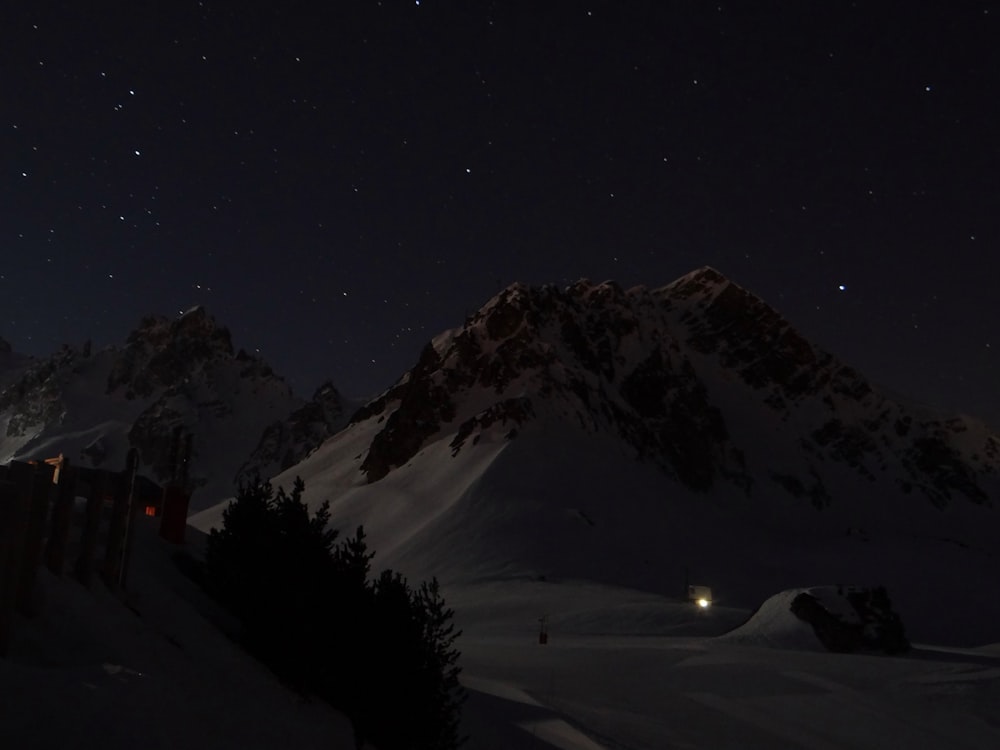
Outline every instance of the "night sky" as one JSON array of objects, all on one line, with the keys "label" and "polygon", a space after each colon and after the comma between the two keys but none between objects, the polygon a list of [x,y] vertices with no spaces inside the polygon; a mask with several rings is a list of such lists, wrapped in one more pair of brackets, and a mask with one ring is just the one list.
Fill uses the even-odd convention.
[{"label": "night sky", "polygon": [[657,287],[707,263],[767,300],[815,342],[897,392],[1000,422],[1000,333],[1000,3],[950,2],[531,2],[177,2],[9,2],[0,13],[3,102],[0,120],[0,334],[19,351],[43,356],[68,343],[117,344],[148,313],[172,315],[200,303],[232,331],[235,346],[258,352],[305,397],[326,378],[351,397],[380,392],[416,361],[423,344],[512,282],[567,284],[582,277]]}]

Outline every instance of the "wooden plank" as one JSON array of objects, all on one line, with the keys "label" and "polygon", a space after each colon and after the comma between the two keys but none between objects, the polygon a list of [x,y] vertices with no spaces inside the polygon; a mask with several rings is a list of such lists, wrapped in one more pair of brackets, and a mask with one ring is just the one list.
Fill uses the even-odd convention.
[{"label": "wooden plank", "polygon": [[88,472],[90,479],[90,485],[86,508],[86,513],[80,551],[75,566],[76,579],[85,586],[89,586],[94,572],[94,564],[98,542],[102,510],[108,479],[107,472],[100,471]]},{"label": "wooden plank", "polygon": [[138,474],[139,458],[139,451],[133,446],[128,453],[125,471],[129,488],[128,507],[126,515],[126,524],[118,582],[119,587],[124,590],[127,580],[134,538],[136,515],[141,509],[142,504],[136,500],[137,491],[136,480]]},{"label": "wooden plank", "polygon": [[17,585],[24,535],[24,527],[26,523],[30,488],[9,480],[0,482],[0,658],[9,654],[12,625],[16,601]]},{"label": "wooden plank", "polygon": [[17,607],[19,612],[26,616],[33,616],[37,614],[34,603],[34,595],[38,569],[41,563],[46,524],[50,502],[55,488],[53,481],[54,467],[45,463],[29,464],[32,477],[32,487],[25,531],[25,536],[17,590]]},{"label": "wooden plank", "polygon": [[101,572],[106,585],[113,589],[117,588],[124,542],[124,535],[127,523],[128,500],[129,488],[124,478],[119,475],[111,477],[109,483],[114,497]]},{"label": "wooden plank", "polygon": [[50,527],[45,553],[45,561],[49,571],[58,576],[62,575],[66,559],[76,492],[76,470],[64,459],[61,469],[51,516]]},{"label": "wooden plank", "polygon": [[121,587],[126,544],[126,534],[128,534],[135,474],[138,464],[138,453],[133,448],[129,452],[124,471],[114,476],[112,480],[114,491],[114,501],[105,550],[105,556],[102,569],[102,574],[106,584],[113,589]]}]

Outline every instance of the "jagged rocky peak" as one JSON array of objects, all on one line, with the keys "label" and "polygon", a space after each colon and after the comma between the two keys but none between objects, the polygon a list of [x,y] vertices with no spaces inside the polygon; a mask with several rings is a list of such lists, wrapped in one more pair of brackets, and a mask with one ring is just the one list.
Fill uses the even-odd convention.
[{"label": "jagged rocky peak", "polygon": [[133,345],[142,345],[160,349],[170,346],[182,345],[188,342],[194,342],[202,346],[211,345],[212,349],[230,355],[234,354],[229,330],[218,324],[203,306],[195,306],[173,319],[156,315],[150,315],[143,318],[136,329],[129,334],[125,347]]},{"label": "jagged rocky peak", "polygon": [[499,392],[524,374],[540,373],[544,378],[565,357],[582,360],[587,367],[614,379],[615,362],[607,356],[620,345],[622,338],[638,331],[637,305],[648,300],[642,287],[626,292],[612,281],[595,284],[587,280],[581,280],[564,289],[551,285],[535,287],[515,283],[491,299],[458,330],[449,332],[432,342],[448,374],[448,384],[452,386],[470,385],[474,382]]},{"label": "jagged rocky peak", "polygon": [[456,430],[455,451],[476,431],[490,427],[513,439],[519,427],[547,411],[591,431],[608,430],[620,435],[640,456],[662,465],[692,487],[707,488],[724,459],[726,431],[721,414],[708,403],[706,392],[668,330],[668,320],[644,287],[626,291],[612,281],[596,284],[583,279],[568,287],[512,285],[490,300],[460,328],[441,335],[426,347],[417,365],[391,389],[355,415],[353,422],[379,415],[385,424],[373,441],[362,467],[373,482],[412,457],[431,437],[447,428]]},{"label": "jagged rocky peak", "polygon": [[10,437],[18,437],[27,433],[32,425],[58,419],[65,410],[62,393],[66,383],[77,371],[79,360],[86,355],[75,347],[65,345],[47,358],[29,360],[29,364],[17,372],[14,379],[0,391],[0,413],[8,416],[6,435]]},{"label": "jagged rocky peak", "polygon": [[513,284],[502,291],[484,305],[467,323],[466,328],[482,327],[488,339],[497,341],[511,337],[525,325],[535,328],[570,308],[576,310],[617,307],[620,312],[629,305],[629,293],[624,292],[619,285],[612,281],[595,284],[585,278],[562,290],[553,285],[533,287],[520,283]]},{"label": "jagged rocky peak", "polygon": [[343,413],[344,407],[344,400],[341,394],[331,381],[326,381],[317,388],[312,396],[311,403],[316,403],[321,407],[324,413],[332,417],[338,417]]},{"label": "jagged rocky peak", "polygon": [[858,372],[809,342],[777,311],[757,296],[727,278],[716,269],[706,266],[690,273],[655,292],[665,306],[674,312],[675,331],[685,344],[700,353],[716,356],[723,367],[738,374],[744,382],[754,388],[770,391],[769,397],[776,406],[829,389],[860,401],[874,393],[871,384]]},{"label": "jagged rocky peak", "polygon": [[720,345],[731,345],[750,335],[764,334],[768,342],[776,337],[791,336],[810,349],[808,342],[801,338],[779,313],[758,297],[730,280],[714,268],[706,266],[690,273],[658,290],[655,294],[665,306],[680,313],[680,321],[688,324],[688,340],[694,347],[706,350],[715,349]]},{"label": "jagged rocky peak", "polygon": [[128,396],[148,396],[158,388],[172,385],[210,361],[233,356],[233,347],[228,329],[218,324],[203,307],[198,306],[173,319],[152,315],[143,318],[136,329],[131,332],[108,377],[107,388],[108,394],[124,387]]},{"label": "jagged rocky peak", "polygon": [[669,295],[677,299],[693,297],[711,299],[733,283],[722,273],[713,267],[709,266],[703,266],[680,277],[663,288],[669,291]]},{"label": "jagged rocky peak", "polygon": [[[982,505],[988,502],[999,471],[994,438],[974,425],[962,436],[936,418],[914,413],[880,393],[858,372],[807,340],[771,306],[709,266],[655,289],[581,280],[564,288],[515,284],[498,293],[460,327],[442,333],[426,345],[418,361],[393,387],[357,412],[351,422],[374,420],[378,427],[360,468],[375,482],[436,440],[447,439],[456,455],[487,433],[510,440],[540,421],[554,419],[617,437],[641,459],[653,463],[691,489],[705,490],[722,480],[749,494],[753,485],[803,498],[822,508],[835,502],[830,486],[837,471],[870,484],[883,475],[901,476],[904,492],[918,491],[941,508],[960,496]],[[762,441],[759,425],[779,426]]]},{"label": "jagged rocky peak", "polygon": [[331,382],[327,381],[317,388],[311,400],[297,409],[289,417],[273,422],[267,426],[254,450],[238,471],[234,480],[236,484],[245,483],[258,476],[268,478],[302,461],[325,441],[345,425],[346,421],[344,398]]}]

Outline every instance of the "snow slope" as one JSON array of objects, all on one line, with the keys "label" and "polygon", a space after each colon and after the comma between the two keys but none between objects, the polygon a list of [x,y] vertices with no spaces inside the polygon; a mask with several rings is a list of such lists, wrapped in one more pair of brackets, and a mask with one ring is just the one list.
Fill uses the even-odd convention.
[{"label": "snow slope", "polygon": [[156,536],[155,525],[140,517],[127,606],[97,583],[90,591],[69,578],[57,578],[43,570],[40,575],[41,616],[15,621],[11,657],[0,661],[0,733],[5,747],[55,749],[103,747],[114,750],[142,747],[231,748],[235,750],[289,747],[353,750],[353,734],[346,718],[322,704],[308,701],[285,688],[264,668],[244,653],[212,623],[226,619],[169,560],[174,550]]},{"label": "snow slope", "polygon": [[[580,282],[565,290],[514,285],[487,303],[461,327],[437,336],[398,383],[355,413],[349,426],[274,480],[287,487],[301,475],[310,504],[330,500],[333,523],[346,532],[363,523],[380,565],[393,567],[416,579],[436,576],[447,584],[506,579],[586,580],[674,596],[684,591],[685,579],[711,586],[720,601],[751,610],[774,592],[816,583],[887,587],[913,638],[965,646],[1000,641],[1000,599],[986,593],[1000,584],[1000,522],[993,506],[1000,501],[1000,440],[975,420],[942,418],[887,399],[858,373],[802,339],[777,312],[712,269],[700,269],[659,290],[622,290],[615,285]],[[193,516],[191,523],[204,531],[220,522],[222,504]]]},{"label": "snow slope", "polygon": [[[659,750],[663,748],[787,748],[869,750],[897,745],[913,748],[995,748],[1000,742],[1000,723],[995,710],[1000,694],[1000,650],[919,647],[905,657],[847,655],[789,648],[778,630],[758,621],[755,634],[770,640],[766,648],[718,635],[746,620],[749,611],[723,606],[705,611],[665,596],[600,584],[508,579],[451,586],[450,600],[465,631],[461,638],[463,681],[470,695],[462,718],[470,750],[494,750],[523,747],[545,750]],[[168,549],[143,525],[130,584],[129,609],[98,586],[89,592],[74,582],[43,575],[46,611],[38,620],[17,620],[13,658],[0,661],[0,736],[17,748],[155,747],[220,748],[353,748],[349,723],[340,714],[292,694],[237,649],[213,624],[226,621],[173,566]],[[546,615],[548,644],[538,644],[539,617]]]},{"label": "snow slope", "polygon": [[[273,480],[287,487],[301,475],[311,506],[330,500],[333,524],[347,533],[364,523],[378,568],[391,566],[414,580],[437,576],[461,626],[471,748],[534,746],[569,749],[685,747],[995,747],[1000,746],[997,718],[1000,627],[1000,526],[997,521],[1000,443],[979,421],[939,416],[889,398],[850,368],[807,343],[773,310],[711,269],[701,269],[657,291],[581,282],[564,291],[516,285],[498,295],[461,327],[435,337],[412,370],[356,414],[348,426]],[[840,584],[886,586],[913,642],[938,644],[901,657],[836,655],[801,648],[801,631],[763,603],[777,591]],[[715,607],[701,613],[679,598],[687,582],[712,586]],[[202,509],[189,522],[202,531],[219,524],[224,502]],[[723,639],[760,607],[758,621]],[[549,644],[538,645],[540,617],[549,629]]]},{"label": "snow slope", "polygon": [[[862,498],[845,511],[835,508],[819,513],[810,506],[787,501],[767,508],[729,487],[705,495],[678,485],[652,465],[640,463],[611,436],[586,434],[558,424],[527,426],[514,441],[487,429],[477,444],[454,453],[449,434],[429,443],[410,462],[369,485],[358,469],[377,423],[371,421],[353,424],[275,482],[289,487],[295,475],[305,479],[307,501],[315,505],[329,498],[334,525],[346,532],[363,523],[376,556],[374,567],[392,567],[415,579],[437,576],[445,586],[507,580],[585,580],[670,596],[682,596],[686,579],[711,586],[717,602],[752,610],[774,592],[818,582],[887,587],[912,639],[967,646],[1000,641],[1000,603],[987,594],[989,582],[1000,582],[1000,564],[988,543],[997,523],[990,509],[972,506],[930,512],[893,525],[878,508],[866,517],[864,503],[874,505],[878,498]],[[189,519],[196,528],[207,529],[221,522],[222,503]],[[850,529],[864,526],[863,537]]]},{"label": "snow slope", "polygon": [[570,750],[605,748],[744,748],[872,749],[896,746],[911,748],[992,748],[1000,744],[1000,728],[994,707],[1000,695],[1000,658],[976,653],[921,651],[908,658],[854,656],[738,645],[711,638],[584,637],[554,632],[545,647],[525,638],[465,636],[462,643],[466,685],[473,692],[466,708],[471,750],[526,746]]},{"label": "snow slope", "polygon": [[263,360],[233,348],[229,332],[200,307],[173,319],[150,316],[142,320],[123,345],[92,352],[89,345],[79,348],[67,346],[47,359],[27,360],[9,352],[0,352],[0,460],[48,458],[62,453],[75,464],[120,470],[130,447],[138,448],[142,470],[161,483],[169,479],[172,437],[176,428],[192,436],[192,458],[186,468],[194,489],[192,507],[206,506],[233,492],[238,473],[258,470],[265,473],[300,459],[346,421],[346,404],[328,383],[308,402],[295,396],[289,387]]}]

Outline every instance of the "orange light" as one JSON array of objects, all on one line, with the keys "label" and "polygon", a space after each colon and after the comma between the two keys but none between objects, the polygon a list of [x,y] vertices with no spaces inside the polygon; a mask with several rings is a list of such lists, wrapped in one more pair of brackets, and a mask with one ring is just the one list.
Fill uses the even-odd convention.
[{"label": "orange light", "polygon": [[147,516],[156,517],[156,507],[153,505],[147,505],[145,508],[145,515]]}]

